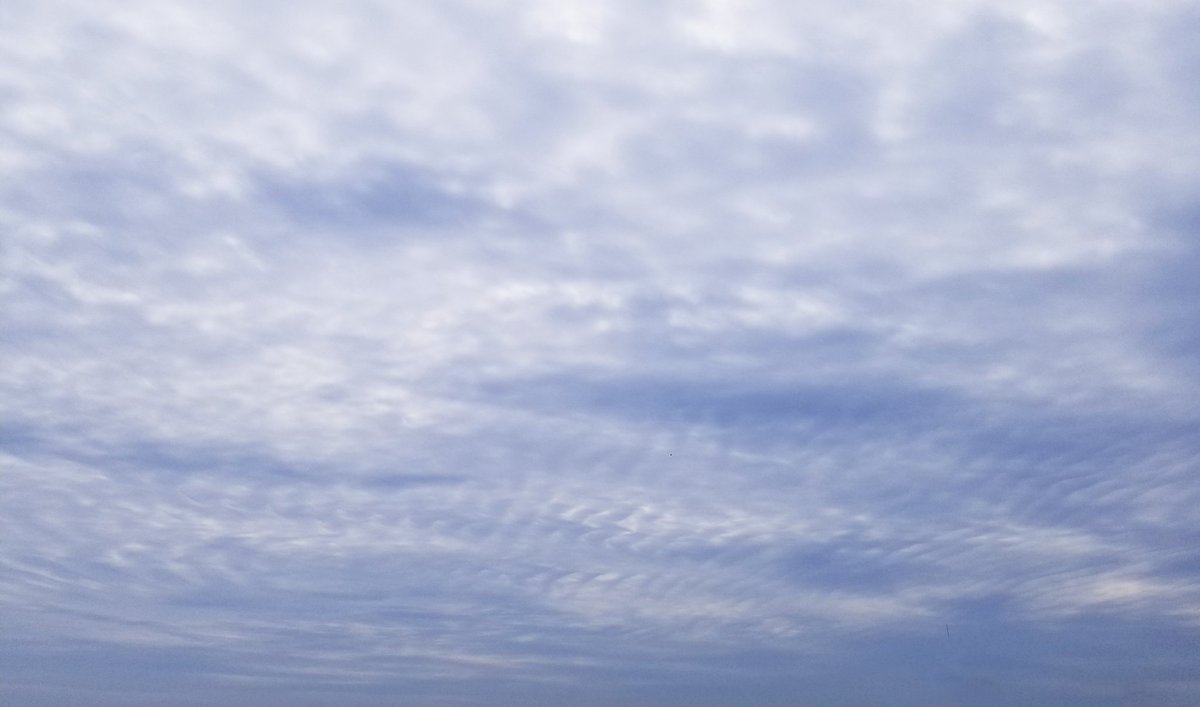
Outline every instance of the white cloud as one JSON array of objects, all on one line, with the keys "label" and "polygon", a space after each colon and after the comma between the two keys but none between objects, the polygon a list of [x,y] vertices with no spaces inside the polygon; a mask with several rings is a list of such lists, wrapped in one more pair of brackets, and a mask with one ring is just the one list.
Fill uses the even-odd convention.
[{"label": "white cloud", "polygon": [[[845,655],[864,632],[906,637],[918,626],[997,621],[1070,627],[1074,616],[1194,632],[1195,392],[1190,196],[1196,184],[1194,53],[1175,28],[1195,25],[1183,3],[1105,3],[1067,8],[1032,1],[1010,4],[663,3],[381,4],[9,3],[0,22],[0,227],[4,227],[3,490],[3,653],[35,641],[41,676],[78,640],[131,651],[127,678],[137,684],[140,648],[200,651],[180,669],[195,679],[385,685],[397,680],[483,680],[597,686],[586,670],[639,671],[659,660],[661,681],[737,652]],[[251,659],[288,644],[289,657]]]}]

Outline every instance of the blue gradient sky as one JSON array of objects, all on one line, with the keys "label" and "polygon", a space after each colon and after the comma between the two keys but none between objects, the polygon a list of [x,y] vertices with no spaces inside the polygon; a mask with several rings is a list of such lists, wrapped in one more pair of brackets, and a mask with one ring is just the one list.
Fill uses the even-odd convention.
[{"label": "blue gradient sky", "polygon": [[1192,1],[724,2],[89,2],[9,0],[0,5],[0,231],[3,235],[0,390],[0,703],[37,706],[384,705],[1197,705],[1200,697],[1200,32]]}]

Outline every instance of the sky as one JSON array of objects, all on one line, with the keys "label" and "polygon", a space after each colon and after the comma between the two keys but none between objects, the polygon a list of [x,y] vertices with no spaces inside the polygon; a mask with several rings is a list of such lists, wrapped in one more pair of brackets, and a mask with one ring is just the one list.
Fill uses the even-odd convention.
[{"label": "sky", "polygon": [[507,706],[1194,705],[1200,703],[1200,39],[1200,12],[1190,0],[661,1],[203,2],[5,0],[0,22],[0,703],[32,706]]}]

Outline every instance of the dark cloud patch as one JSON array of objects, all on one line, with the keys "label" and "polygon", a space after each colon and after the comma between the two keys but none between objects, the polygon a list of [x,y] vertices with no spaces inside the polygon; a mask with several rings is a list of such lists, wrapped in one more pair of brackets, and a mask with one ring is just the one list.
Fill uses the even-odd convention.
[{"label": "dark cloud patch", "polygon": [[567,413],[575,411],[639,420],[706,424],[722,427],[784,426],[801,422],[830,427],[866,425],[911,424],[943,414],[954,396],[942,391],[877,382],[868,385],[857,381],[852,385],[783,382],[771,387],[744,385],[725,379],[709,380],[643,376],[563,376],[523,380],[493,381],[481,384],[477,390],[482,399],[502,404]]},{"label": "dark cloud patch", "polygon": [[1165,70],[1165,75],[1171,79],[1168,89],[1182,99],[1183,105],[1194,113],[1200,110],[1200,92],[1191,78],[1200,70],[1200,50],[1191,39],[1200,28],[1200,13],[1196,9],[1185,4],[1165,14],[1160,37],[1161,44],[1155,58]]},{"label": "dark cloud patch", "polygon": [[[91,232],[68,240],[70,248],[62,256],[83,257],[108,265],[132,264],[154,243],[170,243],[220,223],[221,216],[237,209],[236,203],[219,197],[189,198],[179,188],[191,168],[177,155],[152,142],[132,144],[128,152],[104,157],[85,152],[78,154],[65,151],[49,155],[34,168],[0,186],[0,202],[42,224],[61,224],[71,228],[86,228]],[[213,201],[222,207],[215,211]]]},{"label": "dark cloud patch", "polygon": [[362,237],[377,231],[461,227],[478,221],[493,211],[476,197],[451,191],[436,174],[414,166],[395,164],[391,165],[358,165],[353,174],[329,179],[297,179],[280,175],[263,176],[257,182],[266,202],[276,206],[283,218],[297,226],[321,230],[334,226]]},{"label": "dark cloud patch", "polygon": [[209,445],[198,445],[192,442],[176,443],[160,440],[115,439],[107,438],[107,430],[71,427],[56,429],[27,424],[7,427],[3,438],[10,452],[34,459],[50,457],[100,467],[114,473],[127,473],[161,475],[166,478],[203,474],[251,475],[260,480],[274,479],[295,481],[313,477],[310,473],[280,460],[269,452],[233,442],[213,442]]},{"label": "dark cloud patch", "polygon": [[[1146,297],[1138,313],[1150,339],[1150,345],[1169,365],[1187,370],[1191,381],[1200,380],[1200,371],[1195,366],[1194,352],[1200,349],[1200,287],[1194,274],[1200,266],[1200,205],[1179,204],[1159,212],[1154,219],[1170,236],[1159,260],[1142,271],[1142,294]],[[1196,407],[1193,412],[1200,415],[1200,407]]]},{"label": "dark cloud patch", "polygon": [[933,572],[933,568],[919,563],[889,558],[890,549],[867,543],[848,542],[840,540],[834,543],[802,546],[782,556],[777,566],[787,580],[803,587],[815,587],[825,591],[873,594],[891,594],[899,591],[908,583],[925,583]]},{"label": "dark cloud patch", "polygon": [[[1036,48],[1037,39],[1026,26],[1014,19],[995,15],[983,15],[968,23],[929,56],[919,88],[928,98],[922,104],[932,111],[925,118],[925,128],[949,139],[970,139],[986,134],[993,140],[998,138],[1013,139],[1024,126],[1020,100],[1024,92],[1038,88],[1032,82],[1042,78],[1029,67],[1030,52]],[[989,145],[977,145],[975,149],[989,149]]]},{"label": "dark cloud patch", "polygon": [[396,474],[380,473],[382,474],[366,475],[358,482],[369,488],[394,489],[401,489],[425,486],[439,486],[460,484],[466,481],[467,477],[443,474]]}]

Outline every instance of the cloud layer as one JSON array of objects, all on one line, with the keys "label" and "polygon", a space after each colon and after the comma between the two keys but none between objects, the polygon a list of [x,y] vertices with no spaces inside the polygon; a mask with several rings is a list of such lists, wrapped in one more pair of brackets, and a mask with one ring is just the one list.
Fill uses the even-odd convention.
[{"label": "cloud layer", "polygon": [[0,16],[0,224],[4,235],[0,519],[0,695],[23,704],[593,704],[702,705],[755,704],[1193,704],[1200,695],[1200,435],[1198,245],[1200,15],[1185,2],[1017,3],[787,3],[762,2],[280,3],[7,3]]}]

